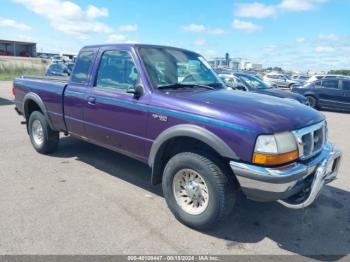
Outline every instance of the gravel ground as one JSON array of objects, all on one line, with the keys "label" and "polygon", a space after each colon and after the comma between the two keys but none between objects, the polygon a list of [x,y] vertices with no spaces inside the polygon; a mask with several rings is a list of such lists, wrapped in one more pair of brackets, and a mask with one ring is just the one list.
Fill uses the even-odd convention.
[{"label": "gravel ground", "polygon": [[350,252],[350,163],[347,159],[350,155],[350,114],[324,111],[328,121],[331,141],[343,151],[343,160],[338,180],[325,187],[317,202],[307,209],[294,211],[285,208],[276,203],[258,203],[240,198],[235,210],[226,222],[216,229],[206,232],[199,232],[188,228],[176,221],[168,209],[162,196],[161,187],[150,186],[150,169],[141,163],[111,151],[68,137],[62,139],[57,153],[49,156],[40,155],[33,150],[23,125],[19,125],[22,118],[15,113],[11,98],[11,82],[0,82],[0,250],[0,254],[236,254],[298,254],[308,257],[315,255],[326,254],[336,255],[341,259]]}]

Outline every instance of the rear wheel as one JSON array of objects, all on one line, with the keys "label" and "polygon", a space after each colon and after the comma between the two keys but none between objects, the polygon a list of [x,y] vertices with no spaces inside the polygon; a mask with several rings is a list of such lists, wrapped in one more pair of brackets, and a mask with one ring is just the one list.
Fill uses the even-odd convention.
[{"label": "rear wheel", "polygon": [[234,182],[233,177],[229,177],[224,174],[224,168],[209,158],[199,154],[188,152],[180,153],[171,158],[167,164],[164,170],[162,185],[164,196],[169,208],[177,219],[184,224],[190,227],[200,229],[206,229],[212,227],[227,216],[233,208],[235,201],[237,188]]},{"label": "rear wheel", "polygon": [[288,85],[288,88],[290,91],[295,84],[293,83]]},{"label": "rear wheel", "polygon": [[315,97],[311,96],[306,96],[306,97],[308,101],[308,105],[313,108],[317,108],[317,99]]},{"label": "rear wheel", "polygon": [[42,113],[38,111],[34,111],[29,117],[28,128],[30,139],[33,146],[37,152],[44,154],[48,154],[54,152],[57,148],[59,140],[59,132],[52,130],[49,125],[45,117]]}]

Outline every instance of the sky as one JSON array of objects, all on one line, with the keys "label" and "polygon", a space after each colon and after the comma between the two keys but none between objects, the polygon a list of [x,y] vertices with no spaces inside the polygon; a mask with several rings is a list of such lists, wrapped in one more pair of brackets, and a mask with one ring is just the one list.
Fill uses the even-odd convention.
[{"label": "sky", "polygon": [[199,52],[207,58],[223,57],[227,51],[233,59],[237,57],[245,58],[254,63],[262,63],[264,67],[277,66],[290,70],[305,71],[327,71],[331,69],[350,69],[350,0],[220,0],[68,0],[1,0],[0,17],[0,39],[30,41],[37,42],[37,52],[77,53],[83,45],[130,42],[176,46]]}]

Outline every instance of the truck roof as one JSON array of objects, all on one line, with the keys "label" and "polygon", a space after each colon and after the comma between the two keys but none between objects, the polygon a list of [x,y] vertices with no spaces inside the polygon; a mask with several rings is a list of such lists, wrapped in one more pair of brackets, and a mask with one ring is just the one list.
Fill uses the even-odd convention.
[{"label": "truck roof", "polygon": [[195,53],[199,54],[198,53],[193,51],[177,47],[162,45],[147,44],[133,43],[122,43],[118,44],[109,44],[91,45],[85,46],[80,50],[89,49],[95,49],[105,47],[114,47],[133,48],[138,48],[142,47],[147,48],[169,48]]}]

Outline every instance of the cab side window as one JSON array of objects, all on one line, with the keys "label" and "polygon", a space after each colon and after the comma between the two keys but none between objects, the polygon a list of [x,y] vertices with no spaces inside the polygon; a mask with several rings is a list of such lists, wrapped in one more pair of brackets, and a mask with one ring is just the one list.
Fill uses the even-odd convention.
[{"label": "cab side window", "polygon": [[115,91],[122,92],[126,92],[130,88],[136,85],[138,80],[138,73],[136,67],[132,58],[128,52],[124,51],[107,51],[103,53],[97,75],[95,83],[95,88],[107,88]]},{"label": "cab side window", "polygon": [[343,81],[343,90],[347,90],[350,91],[350,81]]},{"label": "cab side window", "polygon": [[85,84],[87,83],[89,70],[93,60],[94,56],[94,52],[88,51],[84,51],[79,54],[74,71],[72,75],[71,80],[72,83],[81,84]]}]

